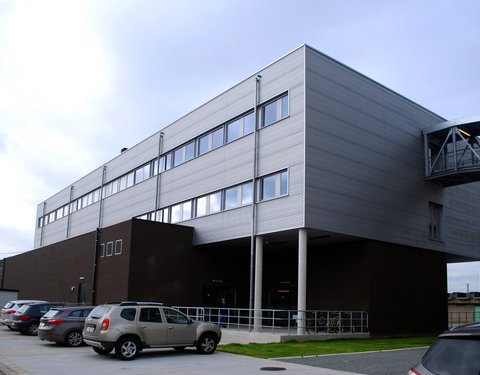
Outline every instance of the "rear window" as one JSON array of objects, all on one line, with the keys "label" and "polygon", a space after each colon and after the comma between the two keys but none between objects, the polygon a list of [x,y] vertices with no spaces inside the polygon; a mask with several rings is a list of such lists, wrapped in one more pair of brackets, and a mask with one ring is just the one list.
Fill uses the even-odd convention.
[{"label": "rear window", "polygon": [[107,313],[110,311],[111,307],[107,306],[96,306],[89,315],[90,318],[100,319],[101,318]]},{"label": "rear window", "polygon": [[5,309],[9,309],[13,307],[15,304],[11,302],[7,302],[7,303],[4,307]]},{"label": "rear window", "polygon": [[455,337],[453,338],[441,338],[437,340],[423,358],[422,363],[431,372],[444,375],[465,375],[478,374],[480,367],[480,337]]},{"label": "rear window", "polygon": [[22,305],[18,311],[19,312],[23,313],[24,312],[31,306],[26,304],[24,305]]},{"label": "rear window", "polygon": [[62,311],[59,310],[49,310],[44,316],[44,318],[51,318],[57,315]]}]

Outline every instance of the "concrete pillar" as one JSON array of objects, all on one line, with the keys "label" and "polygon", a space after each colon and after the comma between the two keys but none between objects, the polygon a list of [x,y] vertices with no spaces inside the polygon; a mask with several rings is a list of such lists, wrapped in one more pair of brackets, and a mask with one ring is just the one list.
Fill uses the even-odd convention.
[{"label": "concrete pillar", "polygon": [[258,332],[261,331],[262,319],[262,315],[261,311],[262,307],[262,291],[263,269],[263,236],[256,236],[255,241],[255,282],[254,305],[254,331]]},{"label": "concrete pillar", "polygon": [[306,319],[306,315],[305,310],[306,310],[307,276],[307,229],[299,229],[298,246],[298,296],[297,307],[298,311],[297,330],[297,334],[301,335],[305,335]]}]

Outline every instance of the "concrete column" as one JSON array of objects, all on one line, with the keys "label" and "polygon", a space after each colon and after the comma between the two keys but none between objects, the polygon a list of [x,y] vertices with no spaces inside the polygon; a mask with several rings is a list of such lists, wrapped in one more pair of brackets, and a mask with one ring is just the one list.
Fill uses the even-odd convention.
[{"label": "concrete column", "polygon": [[299,229],[298,246],[298,296],[297,307],[298,311],[297,330],[297,335],[305,335],[306,320],[306,316],[305,309],[306,311],[307,275],[307,229]]},{"label": "concrete column", "polygon": [[261,311],[262,307],[262,291],[263,269],[263,236],[255,236],[255,282],[254,305],[254,331],[258,332],[261,331],[262,319],[262,315]]}]

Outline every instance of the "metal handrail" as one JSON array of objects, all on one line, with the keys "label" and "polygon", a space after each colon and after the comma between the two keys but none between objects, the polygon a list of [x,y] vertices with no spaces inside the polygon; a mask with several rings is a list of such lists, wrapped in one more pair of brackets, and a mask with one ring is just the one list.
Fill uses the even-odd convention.
[{"label": "metal handrail", "polygon": [[[285,333],[289,335],[297,332],[297,327],[305,327],[305,334],[317,334],[326,333],[330,334],[353,333],[364,333],[368,332],[368,311],[326,310],[308,310],[302,311],[296,310],[268,309],[231,308],[215,307],[198,307],[176,306],[176,308],[194,319],[217,324],[224,328],[269,333]],[[260,318],[261,324],[254,326],[251,318],[256,312]],[[304,320],[300,320],[299,316],[305,316]],[[304,312],[305,314],[299,314],[299,312]]]}]

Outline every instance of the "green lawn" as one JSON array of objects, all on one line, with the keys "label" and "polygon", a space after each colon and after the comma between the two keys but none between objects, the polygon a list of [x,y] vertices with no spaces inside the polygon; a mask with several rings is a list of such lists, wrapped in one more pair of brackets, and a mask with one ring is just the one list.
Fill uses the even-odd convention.
[{"label": "green lawn", "polygon": [[374,338],[356,339],[336,339],[320,341],[313,341],[301,343],[293,341],[279,343],[259,344],[236,344],[220,345],[218,348],[219,351],[262,358],[271,358],[315,355],[372,351],[430,346],[436,337],[409,337],[407,338],[398,338],[378,339]]}]

